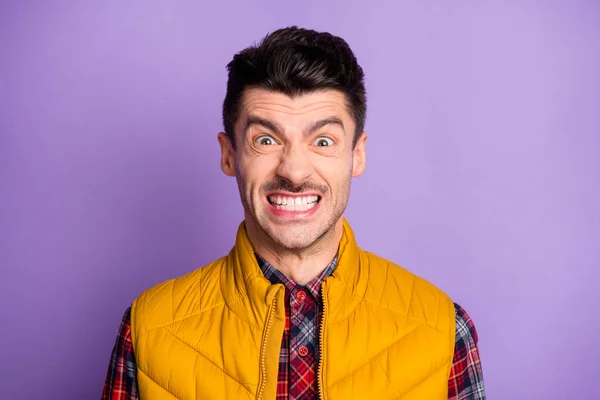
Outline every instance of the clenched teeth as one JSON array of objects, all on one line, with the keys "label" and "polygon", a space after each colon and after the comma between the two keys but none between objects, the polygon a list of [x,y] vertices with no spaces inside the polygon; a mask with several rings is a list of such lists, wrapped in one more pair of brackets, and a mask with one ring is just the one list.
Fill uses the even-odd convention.
[{"label": "clenched teeth", "polygon": [[279,209],[291,211],[304,211],[308,210],[312,208],[318,203],[319,197],[314,195],[309,196],[295,197],[286,197],[278,196],[272,195],[274,196],[268,196],[268,199],[272,205]]}]

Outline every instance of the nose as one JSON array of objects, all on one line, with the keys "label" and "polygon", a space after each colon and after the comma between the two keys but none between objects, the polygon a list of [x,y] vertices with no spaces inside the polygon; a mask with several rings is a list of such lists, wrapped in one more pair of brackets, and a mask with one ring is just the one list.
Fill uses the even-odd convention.
[{"label": "nose", "polygon": [[279,164],[277,170],[278,175],[292,184],[292,185],[297,186],[305,182],[313,173],[313,167],[309,155],[298,146],[290,146],[287,151],[282,152]]}]

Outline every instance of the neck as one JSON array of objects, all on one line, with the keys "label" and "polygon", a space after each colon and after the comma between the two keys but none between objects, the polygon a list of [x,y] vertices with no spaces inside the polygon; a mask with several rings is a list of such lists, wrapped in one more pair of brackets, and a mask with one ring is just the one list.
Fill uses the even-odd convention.
[{"label": "neck", "polygon": [[255,251],[264,259],[276,268],[287,277],[300,285],[304,285],[308,283],[318,276],[328,265],[336,255],[343,232],[343,217],[341,217],[328,232],[308,247],[300,250],[283,248],[275,242],[258,227],[252,222],[248,223],[251,218],[245,218],[246,231]]}]

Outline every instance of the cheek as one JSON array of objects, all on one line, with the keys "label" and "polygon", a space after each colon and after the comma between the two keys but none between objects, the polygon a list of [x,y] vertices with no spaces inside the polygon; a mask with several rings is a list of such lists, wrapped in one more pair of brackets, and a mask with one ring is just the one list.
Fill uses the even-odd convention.
[{"label": "cheek", "polygon": [[276,168],[276,164],[274,161],[273,157],[268,157],[263,155],[258,157],[241,157],[238,164],[238,172],[245,183],[246,189],[247,191],[251,192],[259,190],[262,185],[270,179],[271,179]]},{"label": "cheek", "polygon": [[348,181],[351,179],[352,167],[352,159],[348,157],[320,157],[314,161],[315,170],[317,171],[321,178],[325,180],[332,190],[337,190],[348,185]]}]

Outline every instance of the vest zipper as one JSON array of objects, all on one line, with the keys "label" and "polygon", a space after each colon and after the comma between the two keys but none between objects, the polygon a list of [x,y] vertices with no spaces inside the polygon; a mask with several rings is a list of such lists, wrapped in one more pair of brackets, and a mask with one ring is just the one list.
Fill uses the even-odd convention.
[{"label": "vest zipper", "polygon": [[321,294],[323,305],[323,310],[322,314],[320,330],[319,339],[319,359],[317,375],[318,377],[318,392],[320,400],[324,400],[324,386],[322,366],[323,366],[324,350],[323,352],[324,347],[323,343],[324,331],[327,313],[327,297],[325,296],[326,282],[322,282]]},{"label": "vest zipper", "polygon": [[261,400],[266,384],[267,380],[266,365],[266,348],[270,331],[272,325],[274,314],[275,306],[276,308],[277,297],[275,296],[272,304],[269,310],[263,343],[261,351],[261,368],[262,380],[261,385],[258,392],[257,400]]}]

